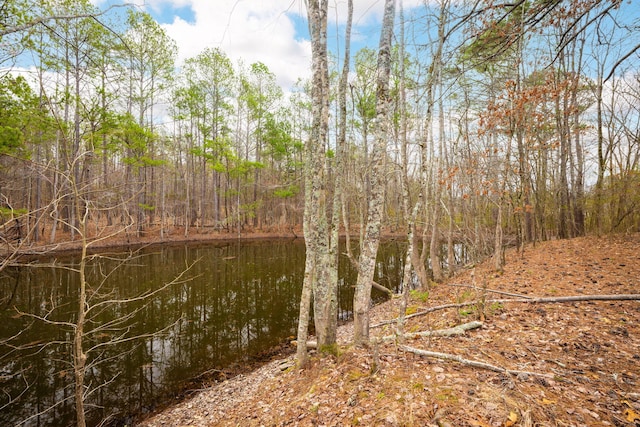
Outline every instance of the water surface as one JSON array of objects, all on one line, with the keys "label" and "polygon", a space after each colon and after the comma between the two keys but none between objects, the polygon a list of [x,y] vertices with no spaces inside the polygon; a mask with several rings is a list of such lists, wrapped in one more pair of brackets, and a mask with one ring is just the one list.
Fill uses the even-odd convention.
[{"label": "water surface", "polygon": [[[112,424],[126,424],[130,415],[151,410],[180,391],[188,381],[207,371],[224,370],[233,365],[240,365],[288,340],[295,334],[304,266],[304,243],[301,239],[251,242],[239,241],[208,244],[157,247],[139,252],[102,254],[92,259],[87,268],[91,309],[85,346],[89,351],[87,411],[89,426],[108,420]],[[0,383],[4,392],[0,400],[0,425],[66,426],[74,424],[73,378],[71,351],[72,327],[65,324],[74,322],[77,314],[77,258],[40,259],[37,266],[7,269],[0,273]],[[405,246],[401,242],[387,241],[380,248],[376,281],[394,290],[400,282]],[[342,256],[339,265],[340,287],[339,294],[340,318],[349,318],[356,276],[348,261]],[[152,298],[135,299],[156,290]],[[382,299],[382,294],[376,293],[373,298]]]}]

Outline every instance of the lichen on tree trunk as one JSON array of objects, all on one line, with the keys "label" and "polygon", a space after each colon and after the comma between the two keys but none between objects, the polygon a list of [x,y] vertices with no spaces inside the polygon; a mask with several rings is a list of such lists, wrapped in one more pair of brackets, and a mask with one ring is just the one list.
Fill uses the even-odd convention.
[{"label": "lichen on tree trunk", "polygon": [[376,258],[379,244],[384,205],[384,189],[383,162],[389,130],[389,86],[391,43],[395,10],[395,0],[386,0],[378,58],[377,71],[376,116],[376,139],[371,155],[371,194],[368,203],[368,216],[359,261],[358,276],[356,284],[354,299],[354,344],[359,345],[367,344],[369,340],[369,309],[371,298],[371,289],[374,276]]},{"label": "lichen on tree trunk", "polygon": [[[312,124],[310,137],[306,149],[305,176],[305,207],[304,230],[306,249],[305,280],[301,304],[298,331],[298,342],[306,342],[306,330],[309,317],[310,297],[313,293],[314,320],[319,349],[332,348],[336,341],[337,319],[337,280],[331,280],[335,275],[332,270],[337,270],[337,264],[331,250],[332,241],[327,214],[327,203],[330,198],[326,163],[327,159],[325,152],[329,121],[329,85],[327,43],[327,16],[328,4],[327,0],[315,0],[307,2],[309,27],[312,43]],[[298,348],[298,364],[303,364],[306,357],[306,348]]]}]

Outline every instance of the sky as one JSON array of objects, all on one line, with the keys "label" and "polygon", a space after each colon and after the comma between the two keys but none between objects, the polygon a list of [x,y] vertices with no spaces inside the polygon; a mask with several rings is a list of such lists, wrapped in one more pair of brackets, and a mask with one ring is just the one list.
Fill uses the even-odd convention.
[{"label": "sky", "polygon": [[[175,40],[179,50],[178,67],[187,58],[194,57],[208,47],[219,48],[229,56],[236,65],[239,59],[247,66],[255,62],[262,62],[276,75],[279,86],[290,89],[298,79],[310,78],[311,48],[307,26],[305,0],[91,0],[99,7],[104,7],[108,4],[128,2],[151,14],[162,26],[170,37]],[[352,37],[352,53],[364,46],[377,47],[380,35],[380,26],[385,0],[354,0],[354,25]],[[343,27],[347,14],[347,0],[329,0],[328,46],[337,55],[344,49]],[[410,9],[432,3],[432,0],[403,0],[403,6],[408,16]],[[636,13],[633,17],[627,19],[639,19]]]},{"label": "sky", "polygon": [[[176,42],[179,49],[178,65],[188,57],[194,57],[208,47],[221,49],[235,62],[240,59],[247,65],[258,61],[264,63],[277,77],[278,83],[283,87],[290,87],[300,78],[310,77],[311,48],[307,27],[305,0],[132,0],[136,5],[153,16]],[[354,0],[354,26],[351,45],[354,51],[363,45],[376,46],[378,41],[384,0]],[[344,41],[337,38],[338,28],[346,20],[347,0],[329,0],[329,45],[335,48],[338,42],[343,45]],[[424,0],[404,0],[404,8],[422,4]],[[108,0],[93,0],[98,7],[104,7]]]}]

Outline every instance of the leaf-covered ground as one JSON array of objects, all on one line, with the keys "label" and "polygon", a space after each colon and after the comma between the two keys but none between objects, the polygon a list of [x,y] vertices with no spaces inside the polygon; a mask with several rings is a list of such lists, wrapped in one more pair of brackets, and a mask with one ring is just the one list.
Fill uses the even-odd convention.
[{"label": "leaf-covered ground", "polygon": [[[485,303],[441,310],[406,320],[405,332],[444,329],[478,319],[484,323],[482,327],[457,336],[415,338],[405,343],[410,347],[451,354],[521,373],[501,373],[456,362],[420,356],[400,350],[393,340],[365,350],[342,345],[338,357],[313,358],[306,370],[292,368],[292,358],[273,361],[251,373],[215,384],[143,422],[144,426],[349,426],[640,426],[640,301],[598,301],[533,304],[517,303],[490,303],[490,299],[515,299],[504,293],[543,297],[640,293],[640,234],[552,241],[526,248],[523,255],[508,250],[506,267],[501,275],[491,271],[488,264],[465,270],[444,284],[434,286],[428,294],[413,294],[407,312],[419,312],[434,306],[480,300]],[[374,325],[396,317],[399,303],[397,298],[374,309]],[[391,335],[396,325],[385,324],[372,329],[372,335],[378,337]],[[346,343],[351,335],[350,324],[340,329],[340,338]],[[488,289],[485,293],[468,285]]]}]

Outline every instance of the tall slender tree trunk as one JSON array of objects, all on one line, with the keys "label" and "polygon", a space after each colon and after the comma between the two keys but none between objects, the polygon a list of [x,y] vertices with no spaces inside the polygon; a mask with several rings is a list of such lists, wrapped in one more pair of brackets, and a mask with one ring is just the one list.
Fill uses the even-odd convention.
[{"label": "tall slender tree trunk", "polygon": [[405,48],[404,17],[403,0],[399,0],[399,19],[400,23],[399,48],[400,80],[399,85],[400,107],[400,128],[399,137],[400,141],[401,165],[402,207],[403,215],[406,221],[407,233],[407,250],[403,267],[402,286],[402,295],[396,328],[396,332],[399,340],[402,341],[404,334],[404,321],[409,299],[409,293],[411,289],[412,270],[411,265],[411,261],[415,251],[414,238],[416,231],[415,225],[417,216],[420,209],[420,198],[416,203],[410,213],[411,197],[409,175],[408,137],[406,102],[406,87]]},{"label": "tall slender tree trunk", "polygon": [[[310,318],[311,302],[313,287],[315,264],[315,256],[310,256],[309,249],[309,244],[306,243],[307,251],[305,261],[305,268],[299,313],[297,333],[297,343],[296,358],[298,367],[302,368],[306,365],[308,357],[307,348],[308,330]],[[310,201],[311,189],[311,179],[306,179],[305,185],[305,204],[303,224],[303,231],[305,236],[310,235],[311,231],[309,225],[310,213],[311,205]]]},{"label": "tall slender tree trunk", "polygon": [[[345,44],[344,61],[338,89],[339,118],[337,144],[336,168],[334,182],[334,190],[332,208],[330,255],[332,266],[329,270],[329,281],[331,285],[331,291],[337,294],[338,284],[339,241],[340,213],[345,210],[344,207],[343,186],[345,181],[346,147],[347,114],[346,99],[348,78],[350,66],[350,53],[351,33],[353,13],[353,0],[348,0],[348,12],[345,33]],[[331,312],[335,311],[337,316],[337,299],[336,302],[336,307],[331,307]],[[347,244],[351,243],[347,240]]]},{"label": "tall slender tree trunk", "polygon": [[558,237],[563,239],[571,236],[569,226],[570,202],[569,197],[568,172],[567,168],[570,144],[567,126],[567,120],[565,113],[567,109],[566,102],[566,92],[562,95],[562,100],[565,104],[561,105],[561,97],[557,96],[555,100],[555,106],[556,124],[558,131],[560,143],[559,172],[559,198]]},{"label": "tall slender tree trunk", "polygon": [[384,206],[384,155],[390,126],[388,112],[390,103],[389,89],[391,45],[395,12],[395,0],[386,0],[379,48],[377,72],[376,111],[376,139],[371,156],[371,197],[368,203],[368,212],[364,238],[359,260],[358,276],[356,284],[354,299],[354,344],[359,345],[367,344],[369,340],[369,308],[371,300],[371,290],[375,269],[375,263],[380,240],[380,235]]},{"label": "tall slender tree trunk", "polygon": [[[441,213],[441,205],[443,185],[440,182],[439,177],[434,177],[433,182],[434,193],[432,217],[432,228],[429,253],[431,262],[431,268],[434,282],[440,282],[444,277],[441,262],[441,252],[440,229],[439,224]],[[434,79],[440,90],[440,96],[438,96],[438,157],[434,166],[437,171],[443,175],[443,171],[446,167],[444,160],[444,150],[445,128],[444,111],[442,91],[442,68],[441,57],[437,57],[438,66],[434,68]],[[442,23],[439,27],[440,33],[444,31]],[[432,145],[435,145],[432,132]],[[445,37],[441,33],[439,37]]]},{"label": "tall slender tree trunk", "polygon": [[332,350],[336,342],[337,320],[337,291],[331,279],[333,274],[330,269],[337,269],[337,265],[331,255],[329,227],[327,217],[328,190],[325,149],[328,134],[329,114],[329,85],[327,43],[327,20],[328,0],[312,0],[307,3],[309,26],[312,42],[312,128],[306,151],[307,160],[305,164],[305,209],[304,228],[306,251],[305,272],[301,302],[298,330],[298,343],[299,347],[298,354],[298,364],[303,364],[306,359],[306,331],[309,315],[311,293],[313,294],[314,320],[319,350],[323,352]]},{"label": "tall slender tree trunk", "polygon": [[585,215],[584,176],[584,157],[581,139],[579,130],[579,113],[576,111],[574,118],[574,128],[576,129],[574,142],[576,154],[576,168],[575,181],[573,185],[575,189],[574,217],[575,227],[575,234],[581,236],[585,234]]},{"label": "tall slender tree trunk", "polygon": [[[76,427],[86,427],[84,400],[85,382],[87,356],[84,350],[83,344],[84,338],[84,327],[86,322],[87,306],[87,285],[85,273],[86,273],[87,249],[87,234],[86,215],[81,215],[79,205],[77,205],[77,211],[73,213],[79,218],[79,228],[82,245],[80,263],[78,267],[79,279],[77,314],[74,331],[73,344],[74,392],[76,415]],[[78,191],[77,182],[70,182],[76,197],[79,196]]]},{"label": "tall slender tree trunk", "polygon": [[595,188],[594,224],[595,231],[599,236],[602,231],[603,227],[602,221],[603,213],[603,197],[604,179],[606,168],[606,160],[604,147],[603,98],[603,80],[600,72],[597,80],[596,87],[597,125],[597,160],[598,164],[597,177]]},{"label": "tall slender tree trunk", "polygon": [[431,231],[429,249],[429,256],[431,264],[432,279],[436,282],[442,281],[443,277],[440,252],[440,235],[438,221],[439,223],[440,212],[439,201],[440,195],[439,184],[435,182],[433,183],[435,189],[433,202]]},{"label": "tall slender tree trunk", "polygon": [[503,237],[502,220],[502,203],[500,199],[497,208],[497,214],[495,231],[494,242],[494,256],[493,254],[494,269],[497,271],[502,271],[504,264],[503,259],[504,261],[502,246]]}]

